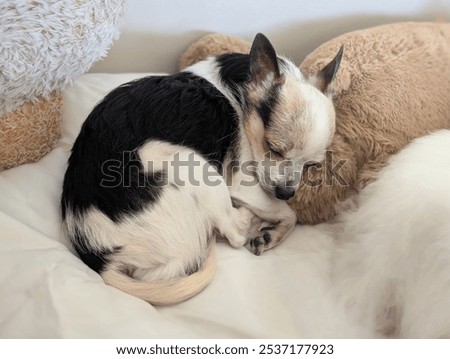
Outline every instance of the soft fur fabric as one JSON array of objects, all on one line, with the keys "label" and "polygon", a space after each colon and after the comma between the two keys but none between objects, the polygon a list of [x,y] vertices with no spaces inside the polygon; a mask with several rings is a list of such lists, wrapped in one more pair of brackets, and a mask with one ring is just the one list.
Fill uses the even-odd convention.
[{"label": "soft fur fabric", "polygon": [[104,56],[113,39],[118,36],[118,24],[124,12],[124,0],[107,1],[103,0],[93,2],[68,0],[0,1],[0,94],[0,170],[39,159],[51,149],[59,135],[59,124],[61,120],[61,105],[59,91],[71,84],[73,80],[88,70],[93,62]]},{"label": "soft fur fabric", "polygon": [[335,263],[332,271],[339,297],[357,322],[380,336],[408,338],[450,338],[450,317],[449,313],[450,291],[450,131],[444,129],[434,134],[417,139],[389,161],[389,165],[382,169],[377,180],[366,187],[357,198],[358,209],[344,214],[336,228],[342,225],[340,237],[342,242],[335,256]]},{"label": "soft fur fabric", "polygon": [[[306,58],[300,67],[304,74],[310,74],[330,59],[340,46],[344,45],[344,58],[335,82],[336,134],[336,142],[330,149],[335,163],[341,159],[350,161],[342,168],[341,174],[349,186],[343,186],[334,181],[333,186],[325,185],[314,188],[304,187],[298,191],[291,203],[296,210],[300,223],[315,223],[332,218],[336,212],[335,205],[352,193],[361,189],[374,178],[389,156],[405,146],[413,139],[437,129],[448,128],[450,121],[450,25],[433,23],[399,23],[372,28],[343,35],[321,46]],[[342,147],[350,148],[352,155],[344,158],[339,152]]]},{"label": "soft fur fabric", "polygon": [[[323,179],[321,186],[302,186],[291,201],[291,205],[296,211],[300,223],[318,223],[332,219],[336,214],[338,205],[372,181],[389,156],[405,146],[413,139],[437,129],[448,128],[450,119],[450,25],[437,23],[398,23],[375,27],[342,35],[324,44],[308,56],[300,66],[305,75],[314,73],[333,58],[340,46],[344,44],[344,56],[334,85],[336,113],[336,134],[330,149],[333,153],[324,169],[318,171],[316,179]],[[235,47],[233,39],[221,38],[226,42],[219,45],[209,39],[195,43],[187,50],[191,61],[199,60],[208,53],[203,46],[211,46],[208,50],[214,53],[221,49],[228,51],[241,51],[242,43]],[[347,161],[337,172],[347,185],[343,185],[335,180],[330,184],[332,169],[341,160]],[[189,65],[183,62],[179,66]]]},{"label": "soft fur fabric", "polygon": [[50,151],[58,138],[60,133],[60,124],[62,117],[62,97],[60,92],[54,92],[47,97],[36,101],[29,101],[10,113],[0,117],[0,171],[20,164],[37,161],[44,155]]},{"label": "soft fur fabric", "polygon": [[49,94],[53,91],[62,89],[71,83],[76,78],[88,70],[93,63],[105,55],[114,38],[118,36],[118,23],[124,11],[124,0],[85,1],[63,0],[20,0],[15,2],[8,1],[0,3],[0,36],[2,40],[0,50],[0,94],[0,114],[10,111],[26,101],[35,99]]}]

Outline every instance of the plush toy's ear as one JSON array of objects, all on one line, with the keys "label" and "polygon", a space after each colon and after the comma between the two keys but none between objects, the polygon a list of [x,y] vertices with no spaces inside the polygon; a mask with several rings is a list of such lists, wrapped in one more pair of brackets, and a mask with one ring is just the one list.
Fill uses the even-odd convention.
[{"label": "plush toy's ear", "polygon": [[342,44],[337,54],[331,62],[326,65],[323,69],[319,71],[316,81],[316,85],[323,93],[327,92],[331,83],[334,79],[339,68],[341,60],[343,55],[343,50],[344,48]]},{"label": "plush toy's ear", "polygon": [[273,80],[278,79],[280,76],[277,57],[275,50],[269,40],[262,34],[258,32],[253,42],[250,52],[250,65],[251,81],[257,84],[260,84],[271,75]]}]

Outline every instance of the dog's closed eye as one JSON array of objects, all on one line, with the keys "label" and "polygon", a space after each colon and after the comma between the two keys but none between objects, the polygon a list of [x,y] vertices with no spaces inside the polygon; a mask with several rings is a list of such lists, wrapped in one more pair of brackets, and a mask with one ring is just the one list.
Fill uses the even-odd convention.
[{"label": "dog's closed eye", "polygon": [[282,158],[284,157],[284,154],[282,150],[274,148],[274,147],[271,143],[267,142],[266,145],[269,150],[271,153],[272,154],[277,157]]}]

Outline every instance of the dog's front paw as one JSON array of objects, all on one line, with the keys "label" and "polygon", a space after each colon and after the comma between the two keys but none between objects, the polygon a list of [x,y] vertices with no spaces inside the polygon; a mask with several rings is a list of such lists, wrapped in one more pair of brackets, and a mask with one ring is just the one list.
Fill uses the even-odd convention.
[{"label": "dog's front paw", "polygon": [[249,251],[258,256],[262,254],[265,251],[271,248],[271,244],[272,240],[271,235],[268,231],[261,231],[260,235],[249,240],[245,246]]}]

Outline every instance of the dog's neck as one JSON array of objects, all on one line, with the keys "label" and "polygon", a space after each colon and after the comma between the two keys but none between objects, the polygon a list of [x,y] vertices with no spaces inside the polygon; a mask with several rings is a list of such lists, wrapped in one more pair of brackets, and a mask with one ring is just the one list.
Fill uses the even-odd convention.
[{"label": "dog's neck", "polygon": [[222,74],[221,67],[216,57],[212,57],[205,60],[197,63],[189,67],[184,70],[186,72],[190,72],[205,79],[216,87],[217,90],[228,100],[238,116],[240,120],[243,119],[243,110],[242,108],[244,99],[242,94],[239,93],[235,94],[229,86],[227,82],[223,80]]}]

